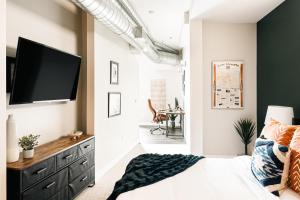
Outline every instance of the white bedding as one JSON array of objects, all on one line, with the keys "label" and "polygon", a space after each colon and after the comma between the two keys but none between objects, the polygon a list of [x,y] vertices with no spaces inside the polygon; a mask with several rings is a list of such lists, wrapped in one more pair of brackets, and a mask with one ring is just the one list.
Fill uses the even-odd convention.
[{"label": "white bedding", "polygon": [[250,157],[245,156],[230,159],[214,158],[206,158],[201,160],[185,171],[177,175],[148,186],[136,189],[132,191],[121,194],[118,198],[118,200],[300,200],[299,196],[291,190],[288,189],[283,192],[280,198],[277,197],[266,191],[257,181],[253,176],[250,169]]}]

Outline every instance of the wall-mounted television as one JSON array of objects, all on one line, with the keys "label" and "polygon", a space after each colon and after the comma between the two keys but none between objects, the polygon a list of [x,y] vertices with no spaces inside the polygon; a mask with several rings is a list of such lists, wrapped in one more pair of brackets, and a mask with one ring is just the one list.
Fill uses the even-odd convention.
[{"label": "wall-mounted television", "polygon": [[76,99],[77,90],[80,70],[81,59],[79,56],[73,55],[39,43],[20,37],[19,36],[16,57],[16,62],[13,77],[11,94],[10,99],[10,105],[17,104],[22,104],[53,101],[67,101]]}]

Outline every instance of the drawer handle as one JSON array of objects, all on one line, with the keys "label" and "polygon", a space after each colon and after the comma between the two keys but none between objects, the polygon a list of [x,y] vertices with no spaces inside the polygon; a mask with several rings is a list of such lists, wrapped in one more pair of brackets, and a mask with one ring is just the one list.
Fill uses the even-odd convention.
[{"label": "drawer handle", "polygon": [[45,189],[49,189],[50,188],[56,184],[57,183],[53,182],[49,184],[45,187]]},{"label": "drawer handle", "polygon": [[79,181],[81,182],[87,180],[88,177],[86,176]]},{"label": "drawer handle", "polygon": [[80,164],[83,165],[84,165],[88,163],[88,160],[85,160],[85,161]]},{"label": "drawer handle", "polygon": [[47,168],[43,168],[35,172],[35,174],[39,174],[47,170]]},{"label": "drawer handle", "polygon": [[86,149],[90,147],[92,146],[90,144],[83,147]]},{"label": "drawer handle", "polygon": [[72,155],[74,154],[71,154],[66,156],[65,155],[64,159],[68,159],[74,156]]}]

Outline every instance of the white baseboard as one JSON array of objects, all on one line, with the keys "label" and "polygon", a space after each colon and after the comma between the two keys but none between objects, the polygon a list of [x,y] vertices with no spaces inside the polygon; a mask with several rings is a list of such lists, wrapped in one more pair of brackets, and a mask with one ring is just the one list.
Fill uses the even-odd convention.
[{"label": "white baseboard", "polygon": [[99,180],[102,177],[117,164],[133,149],[139,144],[139,141],[137,141],[131,145],[128,149],[128,150],[121,154],[106,165],[102,168],[101,169],[101,170],[96,171],[95,176],[95,181]]}]

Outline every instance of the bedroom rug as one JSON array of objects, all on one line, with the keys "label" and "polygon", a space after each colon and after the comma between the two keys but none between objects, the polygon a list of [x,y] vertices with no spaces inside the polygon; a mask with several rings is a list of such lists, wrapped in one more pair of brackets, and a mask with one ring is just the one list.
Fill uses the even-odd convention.
[{"label": "bedroom rug", "polygon": [[114,189],[112,193],[107,200],[115,200],[121,194],[128,191],[132,190],[155,183],[162,180],[173,176],[184,171],[196,163],[204,157],[200,156],[188,155],[183,155],[179,154],[173,155],[146,154],[142,154],[133,159],[129,163],[126,168],[125,173],[119,181],[115,185]]}]

